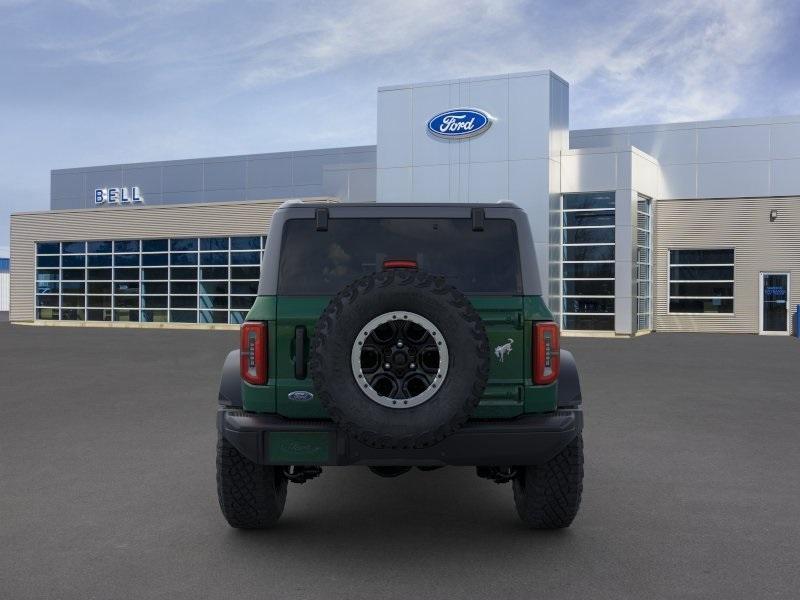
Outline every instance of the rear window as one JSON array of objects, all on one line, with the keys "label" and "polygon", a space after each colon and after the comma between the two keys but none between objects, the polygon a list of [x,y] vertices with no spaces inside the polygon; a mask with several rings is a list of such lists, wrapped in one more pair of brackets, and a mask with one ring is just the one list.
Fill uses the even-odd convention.
[{"label": "rear window", "polygon": [[450,284],[467,294],[521,295],[520,262],[515,223],[507,219],[486,219],[483,231],[473,231],[471,219],[408,219],[375,218],[371,219],[330,219],[327,231],[316,231],[314,219],[293,219],[286,222],[283,234],[278,283],[278,293],[282,295],[331,295],[361,276],[380,271],[385,260],[415,260],[422,271],[444,276]]}]

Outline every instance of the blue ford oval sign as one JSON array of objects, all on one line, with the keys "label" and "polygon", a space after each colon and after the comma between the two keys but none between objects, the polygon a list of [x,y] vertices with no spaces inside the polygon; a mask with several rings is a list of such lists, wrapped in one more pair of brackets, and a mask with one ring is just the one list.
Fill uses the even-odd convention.
[{"label": "blue ford oval sign", "polygon": [[484,111],[472,108],[460,108],[446,111],[436,115],[429,120],[427,124],[428,131],[435,136],[450,139],[459,139],[477,136],[488,130],[493,121],[492,117]]}]

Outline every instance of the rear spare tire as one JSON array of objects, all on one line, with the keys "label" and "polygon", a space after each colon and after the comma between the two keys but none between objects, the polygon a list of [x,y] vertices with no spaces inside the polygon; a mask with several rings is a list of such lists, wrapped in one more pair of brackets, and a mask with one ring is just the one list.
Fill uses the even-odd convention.
[{"label": "rear spare tire", "polygon": [[332,417],[346,432],[367,445],[383,448],[417,448],[432,445],[458,429],[475,409],[486,386],[489,370],[489,345],[483,322],[466,297],[441,277],[406,269],[390,269],[361,278],[349,285],[333,298],[319,319],[311,346],[310,370],[317,395]]}]

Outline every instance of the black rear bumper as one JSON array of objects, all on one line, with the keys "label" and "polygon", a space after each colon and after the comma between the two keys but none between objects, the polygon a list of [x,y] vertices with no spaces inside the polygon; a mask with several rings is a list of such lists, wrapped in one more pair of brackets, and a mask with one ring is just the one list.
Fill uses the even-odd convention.
[{"label": "black rear bumper", "polygon": [[247,458],[259,464],[293,465],[407,465],[424,466],[457,465],[502,466],[541,464],[548,461],[570,443],[583,428],[582,408],[562,409],[552,414],[522,416],[512,420],[494,421],[470,421],[456,432],[434,446],[420,449],[378,449],[367,446],[346,435],[331,421],[291,420],[275,415],[245,412],[240,409],[221,406],[218,410],[217,423],[219,432]]}]

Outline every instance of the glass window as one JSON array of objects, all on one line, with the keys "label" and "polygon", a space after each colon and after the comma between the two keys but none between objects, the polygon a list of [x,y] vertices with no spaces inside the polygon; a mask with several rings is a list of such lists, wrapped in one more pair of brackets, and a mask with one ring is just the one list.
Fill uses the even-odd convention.
[{"label": "glass window", "polygon": [[605,228],[567,229],[563,230],[565,244],[586,244],[615,243],[615,228],[611,227]]},{"label": "glass window", "polygon": [[567,227],[600,226],[615,225],[614,210],[606,210],[604,211],[565,211],[563,214],[563,225]]},{"label": "glass window", "polygon": [[55,242],[38,242],[36,245],[37,254],[59,254],[60,247],[59,243]]},{"label": "glass window", "polygon": [[192,267],[189,268],[185,267],[170,267],[170,278],[174,280],[193,280],[197,278],[197,269]]},{"label": "glass window", "polygon": [[170,294],[197,294],[197,283],[194,281],[183,281],[179,282],[172,282],[170,285]]},{"label": "glass window", "polygon": [[172,308],[197,308],[197,296],[170,296],[170,304]]},{"label": "glass window", "polygon": [[145,322],[168,322],[168,312],[165,310],[141,310],[141,320]]},{"label": "glass window", "polygon": [[142,294],[168,294],[168,286],[167,282],[157,282],[147,281],[142,283]]},{"label": "glass window", "polygon": [[89,280],[100,281],[108,281],[112,279],[112,269],[88,269],[87,272]]},{"label": "glass window", "polygon": [[573,330],[614,330],[614,315],[564,315],[563,319],[564,323],[564,329]]},{"label": "glass window", "polygon": [[59,320],[59,313],[58,309],[54,308],[36,308],[36,318],[43,320]]},{"label": "glass window", "polygon": [[126,280],[130,281],[139,279],[139,268],[114,268],[114,280]]},{"label": "glass window", "polygon": [[43,307],[57,307],[59,304],[59,297],[56,295],[36,295],[36,305]]},{"label": "glass window", "polygon": [[669,313],[734,313],[734,249],[696,249],[682,250],[670,250],[669,283]]},{"label": "glass window", "polygon": [[61,257],[62,263],[62,267],[84,267],[86,260],[86,255],[64,255]]},{"label": "glass window", "polygon": [[605,278],[614,279],[615,265],[613,262],[608,263],[563,263],[563,278]]},{"label": "glass window", "polygon": [[197,323],[197,310],[169,310],[169,317],[171,322],[184,323]]},{"label": "glass window", "polygon": [[167,280],[169,276],[168,268],[142,268],[142,279],[151,281],[156,280]]},{"label": "glass window", "polygon": [[133,294],[139,294],[139,281],[135,281],[131,282],[114,282],[114,294],[124,294],[128,295]]},{"label": "glass window", "polygon": [[249,310],[252,306],[255,301],[255,297],[251,296],[231,296],[231,309],[245,309]]},{"label": "glass window", "polygon": [[111,294],[111,282],[92,282],[88,284],[88,292],[91,294]]},{"label": "glass window", "polygon": [[204,281],[200,283],[200,291],[202,294],[215,295],[228,295],[228,281]]},{"label": "glass window", "polygon": [[652,281],[651,266],[652,262],[651,247],[651,199],[640,195],[637,204],[637,235],[636,260],[634,264],[634,279],[636,283],[637,301],[637,330],[651,330],[651,295]]},{"label": "glass window", "polygon": [[244,322],[248,311],[230,311],[229,323],[234,324],[240,324]]},{"label": "glass window", "polygon": [[[467,294],[519,294],[521,290],[521,273],[514,221],[503,219],[487,219],[482,232],[473,231],[471,219],[400,219],[390,218],[348,219],[330,219],[327,232],[317,232],[312,219],[291,219],[285,224],[278,285],[281,294],[298,295],[333,294],[360,276],[382,270],[383,261],[389,259],[413,259],[427,272],[441,274],[453,285]],[[231,279],[259,279],[259,267],[231,267]]]},{"label": "glass window", "polygon": [[114,262],[115,266],[139,266],[139,254],[114,254]]},{"label": "glass window", "polygon": [[143,254],[141,258],[143,266],[159,266],[168,264],[168,254],[164,253],[157,254]]},{"label": "glass window", "polygon": [[258,281],[235,281],[231,283],[231,294],[246,294],[253,295],[257,294],[258,285]]},{"label": "glass window", "polygon": [[139,300],[138,296],[114,295],[114,308],[139,308]]},{"label": "glass window", "polygon": [[221,310],[200,310],[200,323],[228,323],[228,315],[227,311]]},{"label": "glass window", "polygon": [[200,238],[200,250],[227,250],[229,245],[229,238],[225,237],[218,237],[214,238]]},{"label": "glass window", "polygon": [[110,308],[112,305],[112,297],[109,295],[89,295],[87,298],[87,305],[90,307],[105,307]]},{"label": "glass window", "polygon": [[615,196],[613,192],[570,194],[562,196],[562,262],[561,266],[562,284],[562,322],[564,329],[614,329],[615,257]]},{"label": "glass window", "polygon": [[168,308],[168,296],[164,295],[165,296],[142,296],[142,308]]},{"label": "glass window", "polygon": [[36,263],[37,267],[59,267],[59,256],[38,256]]},{"label": "glass window", "polygon": [[230,269],[231,275],[230,274],[231,279],[259,279],[260,271],[259,267],[233,267]]},{"label": "glass window", "polygon": [[65,281],[85,280],[85,269],[62,269],[61,274],[61,279]]},{"label": "glass window", "polygon": [[231,252],[231,264],[238,265],[256,265],[260,264],[260,252]]},{"label": "glass window", "polygon": [[36,286],[37,293],[42,294],[59,294],[60,284],[56,281],[37,281]]},{"label": "glass window", "polygon": [[88,265],[91,267],[108,266],[112,266],[112,255],[108,254],[101,254],[97,255],[88,255]]},{"label": "glass window", "polygon": [[81,254],[85,253],[86,244],[82,241],[78,242],[62,242],[61,246],[62,254]]},{"label": "glass window", "polygon": [[112,311],[107,309],[87,309],[86,313],[87,315],[87,320],[94,321],[112,321]]},{"label": "glass window", "polygon": [[142,241],[142,252],[166,252],[168,249],[168,239],[147,239]]},{"label": "glass window", "polygon": [[75,294],[85,294],[85,283],[81,281],[82,282],[64,282],[62,285],[62,293]]},{"label": "glass window", "polygon": [[170,265],[196,265],[198,261],[197,253],[172,253],[170,256]]},{"label": "glass window", "polygon": [[87,244],[87,251],[90,253],[112,253],[112,241],[88,241]]},{"label": "glass window", "polygon": [[61,299],[61,307],[84,307],[85,303],[84,295],[66,295],[62,294]]},{"label": "glass window", "polygon": [[50,281],[51,280],[59,280],[59,269],[37,269],[37,280],[43,281],[44,280]]},{"label": "glass window", "polygon": [[113,313],[114,317],[114,321],[127,322],[139,322],[139,310],[114,310]]},{"label": "glass window", "polygon": [[122,253],[139,252],[140,248],[140,244],[139,240],[115,240],[114,243],[114,253]]},{"label": "glass window", "polygon": [[201,253],[200,257],[200,261],[202,265],[228,265],[228,252],[208,252],[206,253]]},{"label": "glass window", "polygon": [[202,279],[215,280],[228,280],[228,267],[201,267],[200,271]]},{"label": "glass window", "polygon": [[563,246],[563,259],[566,261],[599,261],[614,260],[615,254],[615,249],[614,245],[599,245],[595,246]]},{"label": "glass window", "polygon": [[260,238],[257,236],[247,236],[245,237],[234,237],[230,238],[231,250],[256,250],[260,249]]},{"label": "glass window", "polygon": [[85,309],[80,309],[72,308],[70,309],[61,309],[60,314],[61,320],[85,320]]},{"label": "glass window", "polygon": [[563,196],[563,210],[602,209],[611,209],[615,208],[615,196],[614,192],[606,192],[604,193],[590,193],[568,194]]},{"label": "glass window", "polygon": [[198,248],[198,242],[196,238],[184,238],[180,239],[170,239],[170,249],[173,251],[196,251]]},{"label": "glass window", "polygon": [[199,299],[200,300],[199,305],[201,309],[228,309],[228,296],[215,296],[201,295]]}]

